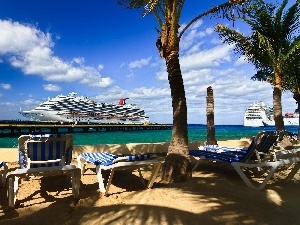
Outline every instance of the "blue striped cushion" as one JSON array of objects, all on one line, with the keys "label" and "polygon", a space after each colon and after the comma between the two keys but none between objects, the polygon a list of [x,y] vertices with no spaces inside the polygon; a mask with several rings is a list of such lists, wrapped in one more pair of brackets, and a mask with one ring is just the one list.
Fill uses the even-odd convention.
[{"label": "blue striped cushion", "polygon": [[151,159],[151,154],[144,154],[142,155],[131,155],[127,156],[129,162],[130,161],[140,161],[144,160]]},{"label": "blue striped cushion", "polygon": [[204,150],[209,151],[213,151],[221,153],[224,152],[241,152],[243,153],[247,151],[249,149],[239,148],[232,147],[220,146],[204,146]]},{"label": "blue striped cushion", "polygon": [[130,161],[139,161],[146,160],[151,158],[151,155],[149,154],[137,155],[130,155],[123,157],[119,157],[116,155],[106,152],[100,152],[96,153],[82,153],[80,156],[88,162],[95,164],[96,166],[99,165],[109,166],[116,162],[121,161],[125,161],[123,160]]},{"label": "blue striped cushion", "polygon": [[[32,161],[49,160],[59,159],[63,156],[65,156],[65,148],[66,142],[64,141],[52,141],[46,142],[34,141],[30,141],[28,142],[27,143],[27,152],[28,156]],[[55,163],[43,164],[32,164],[31,166],[32,168],[43,167],[60,166],[59,162]]]},{"label": "blue striped cushion", "polygon": [[205,159],[209,159],[218,161],[231,163],[232,162],[237,162],[241,160],[244,156],[243,154],[237,155],[239,154],[232,154],[220,153],[207,151],[199,150],[189,150],[189,154],[192,156],[200,157],[204,157]]},{"label": "blue striped cushion", "polygon": [[82,153],[80,156],[88,162],[95,164],[96,166],[101,164],[102,165],[108,166],[113,164],[114,160],[119,156],[115,155],[105,152],[98,152],[96,153]]},{"label": "blue striped cushion", "polygon": [[52,138],[50,137],[58,138],[63,137],[63,134],[59,133],[55,134],[32,134],[31,133],[30,138]]},{"label": "blue striped cushion", "polygon": [[0,161],[0,168],[4,165],[4,161]]}]

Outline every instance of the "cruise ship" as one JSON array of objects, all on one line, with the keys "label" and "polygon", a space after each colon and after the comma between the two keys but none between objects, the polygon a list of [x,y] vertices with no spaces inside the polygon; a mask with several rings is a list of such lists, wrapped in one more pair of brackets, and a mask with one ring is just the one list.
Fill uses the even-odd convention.
[{"label": "cruise ship", "polygon": [[[275,126],[273,108],[265,105],[263,102],[257,102],[250,105],[250,107],[246,109],[244,116],[244,126],[258,127],[265,126]],[[295,111],[294,113],[286,113],[283,117],[284,125],[287,126],[299,126],[299,113]]]},{"label": "cruise ship", "polygon": [[273,111],[272,107],[269,107],[265,105],[261,100],[260,102],[256,102],[251,105],[246,110],[244,116],[244,126],[257,127],[259,127],[264,126],[263,121],[266,121],[270,119],[273,113]]},{"label": "cruise ship", "polygon": [[[294,113],[285,113],[283,116],[284,125],[287,126],[299,126],[299,114],[296,110]],[[263,121],[264,126],[275,126],[275,122],[273,117],[270,118],[270,119]]]},{"label": "cruise ship", "polygon": [[79,96],[74,92],[67,95],[59,95],[51,99],[50,98],[32,110],[28,111],[19,111],[20,114],[32,121],[62,122],[75,123],[73,124],[82,123],[111,124],[146,124],[150,123],[150,120],[143,109],[139,108],[133,104],[127,104],[126,101],[129,98],[121,98],[118,104],[106,103],[98,103],[87,97],[83,96]]}]

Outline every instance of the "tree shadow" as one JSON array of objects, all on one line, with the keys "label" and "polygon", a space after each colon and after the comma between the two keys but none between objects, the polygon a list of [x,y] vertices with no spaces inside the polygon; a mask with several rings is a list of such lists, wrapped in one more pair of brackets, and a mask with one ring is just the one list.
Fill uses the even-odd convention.
[{"label": "tree shadow", "polygon": [[[147,189],[142,185],[138,176],[127,171],[119,171],[114,175],[112,191],[108,197],[103,196],[98,190],[98,184],[95,174],[85,175],[80,190],[80,198],[79,202],[74,202],[70,189],[65,195],[55,196],[55,191],[60,190],[64,192],[69,180],[57,187],[51,180],[45,180],[44,186],[47,194],[52,196],[41,195],[41,199],[48,198],[49,202],[24,207],[8,212],[1,218],[0,224],[35,224],[52,225],[57,223],[64,224],[164,224],[186,224],[262,224],[298,224],[300,220],[299,209],[299,184],[296,180],[286,185],[278,181],[268,184],[266,190],[256,191],[248,188],[233,168],[211,163],[200,164],[192,179],[183,183],[171,184],[155,183],[152,189]],[[4,195],[4,189],[0,189],[1,202]],[[27,210],[33,210],[30,214],[23,214]],[[153,204],[153,198],[157,197],[161,199],[154,199],[158,204]],[[124,192],[118,190],[124,188]]]}]

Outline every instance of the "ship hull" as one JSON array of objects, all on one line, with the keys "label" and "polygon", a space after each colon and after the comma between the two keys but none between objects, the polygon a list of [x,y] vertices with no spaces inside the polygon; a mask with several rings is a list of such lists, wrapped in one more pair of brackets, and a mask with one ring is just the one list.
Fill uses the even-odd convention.
[{"label": "ship hull", "polygon": [[[299,118],[284,118],[283,120],[284,122],[284,126],[299,126]],[[273,120],[266,120],[268,121],[263,121],[263,125],[266,126],[275,126],[275,121]]]}]

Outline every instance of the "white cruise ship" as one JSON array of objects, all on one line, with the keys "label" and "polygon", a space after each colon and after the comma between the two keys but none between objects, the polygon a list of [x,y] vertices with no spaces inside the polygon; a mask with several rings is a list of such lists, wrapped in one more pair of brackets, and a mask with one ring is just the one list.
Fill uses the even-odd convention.
[{"label": "white cruise ship", "polygon": [[[285,113],[285,115],[283,115],[283,119],[285,127],[286,126],[299,126],[299,114],[296,110],[294,113]],[[264,126],[275,126],[275,122],[273,116],[267,120],[264,120],[263,122]]]},{"label": "white cruise ship", "polygon": [[244,115],[244,126],[258,127],[263,126],[264,126],[263,121],[266,121],[270,119],[273,113],[273,111],[272,107],[270,107],[266,106],[263,102],[257,102],[255,103],[254,103],[247,108]]},{"label": "white cruise ship", "polygon": [[[244,116],[244,126],[258,127],[263,126],[275,126],[274,116],[273,112],[273,108],[265,105],[263,102],[256,102],[258,103],[253,103],[250,107],[246,109]],[[287,126],[299,126],[299,115],[298,111],[293,113],[286,113],[283,117],[284,125]]]},{"label": "white cruise ship", "polygon": [[67,122],[76,124],[79,123],[86,123],[109,124],[146,124],[150,123],[149,117],[145,114],[144,110],[132,104],[126,104],[126,100],[129,98],[121,98],[118,104],[104,103],[97,103],[87,97],[81,96],[77,96],[77,93],[73,92],[66,96],[64,95],[59,95],[51,99],[50,98],[39,106],[29,111],[20,111],[19,113],[27,118],[32,121],[40,121]]}]

